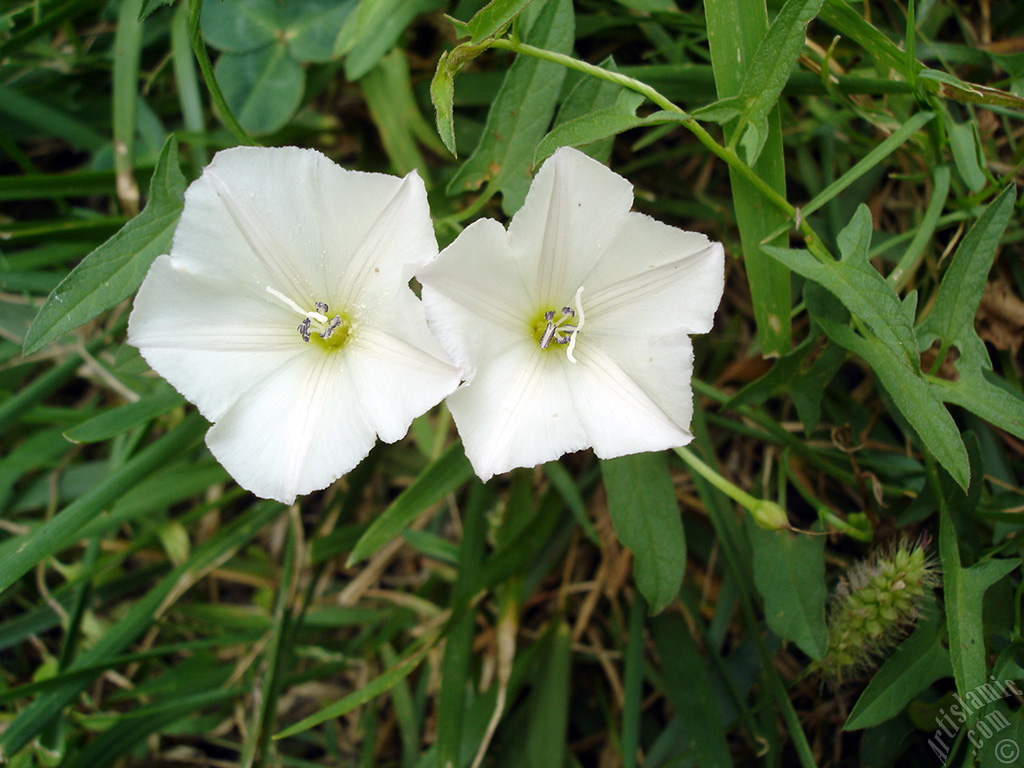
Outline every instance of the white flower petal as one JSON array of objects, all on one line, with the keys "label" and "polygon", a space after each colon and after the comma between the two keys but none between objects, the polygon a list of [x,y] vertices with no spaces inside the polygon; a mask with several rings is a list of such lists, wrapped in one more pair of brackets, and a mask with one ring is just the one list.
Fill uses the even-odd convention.
[{"label": "white flower petal", "polygon": [[296,330],[297,324],[291,312],[279,304],[265,304],[258,290],[204,274],[198,276],[182,270],[178,261],[164,254],[155,260],[136,297],[129,325],[129,341],[140,350],[147,362],[198,408],[207,419],[215,421],[255,382],[265,379],[293,357],[306,351]]},{"label": "white flower petal", "polygon": [[[412,343],[401,336],[370,327],[356,334],[345,353],[345,365],[367,422],[383,441],[391,443],[404,437],[414,419],[436,405],[458,386],[461,378],[461,370],[447,361],[436,341],[431,340],[436,355]],[[426,324],[421,320],[423,331],[426,335]]]},{"label": "white flower petal", "polygon": [[528,467],[555,459],[566,453],[583,449],[590,445],[577,415],[566,374],[568,363],[562,355],[548,353],[524,342],[478,363],[475,379],[449,396],[447,403],[458,428],[466,453],[477,475],[484,480],[517,467]]},{"label": "white flower petal", "polygon": [[[403,179],[389,177],[395,184],[391,197],[384,206],[366,212],[370,225],[358,240],[350,240],[356,247],[342,259],[346,263],[340,302],[355,315],[375,318],[390,313],[390,306],[418,268],[434,259],[438,253],[424,183],[414,170]],[[328,236],[336,242],[352,237],[347,221],[352,211],[348,211],[328,228]]]},{"label": "white flower petal", "polygon": [[625,179],[581,152],[565,147],[556,151],[540,170],[532,183],[523,207],[515,214],[508,230],[509,242],[519,261],[524,279],[537,285],[540,301],[560,306],[570,300],[598,260],[608,251],[633,202],[632,185]]},{"label": "white flower petal", "polygon": [[578,364],[584,366],[587,372],[569,378],[574,403],[578,409],[587,434],[588,442],[599,458],[609,458],[685,445],[693,439],[691,434],[671,421],[622,370],[596,347],[584,352],[577,350]]},{"label": "white flower petal", "polygon": [[439,342],[446,355],[463,370],[463,379],[467,384],[475,378],[478,362],[511,347],[523,344],[525,321],[514,326],[493,322],[489,317],[481,316],[428,285],[423,285],[422,299],[427,315],[430,331]]},{"label": "white flower petal", "polygon": [[241,147],[219,152],[203,174],[186,192],[186,203],[171,251],[194,271],[234,278],[241,284],[277,289],[301,306],[315,301],[340,302],[354,299],[370,273],[378,286],[391,286],[398,277],[406,283],[414,268],[437,254],[423,183],[414,172],[405,178],[346,170],[316,151],[291,147],[270,149]]},{"label": "white flower petal", "polygon": [[206,442],[213,454],[241,486],[261,497],[274,499],[289,504],[299,495],[323,488],[356,466],[367,454],[375,442],[374,430],[366,420],[359,402],[359,394],[344,363],[344,354],[332,355],[313,354],[297,356],[252,388],[218,419],[207,435]]},{"label": "white flower petal", "polygon": [[[481,219],[468,226],[438,258],[418,271],[416,276],[422,285],[443,294],[486,322],[520,331],[527,320],[528,307],[537,302],[537,298],[521,277],[520,267],[508,244],[508,234],[499,222],[489,219]],[[424,293],[430,318],[429,302]]]},{"label": "white flower petal", "polygon": [[631,213],[619,231],[608,252],[587,278],[584,302],[591,322],[590,332],[611,327],[633,327],[637,335],[677,330],[702,334],[710,330],[724,287],[724,252],[720,243],[712,242],[702,234],[680,230],[638,213]]},{"label": "white flower petal", "polygon": [[[342,170],[320,154],[306,150],[244,148],[220,153],[189,190],[170,255],[156,259],[139,292],[129,325],[129,338],[150,364],[215,423],[206,437],[211,450],[242,486],[258,494],[290,503],[296,495],[322,488],[351,469],[368,453],[378,435],[391,442],[404,435],[413,419],[438,402],[459,383],[461,371],[450,363],[427,327],[423,307],[407,284],[414,270],[438,254],[422,182],[414,173],[404,179]],[[323,340],[342,323],[339,330],[330,343]]]},{"label": "white flower petal", "polygon": [[693,400],[689,383],[692,375],[693,355],[691,342],[684,332],[652,336],[587,336],[575,352],[581,373],[570,377],[574,400],[597,456],[604,458],[681,446],[691,441],[692,437],[688,429],[693,411]]}]

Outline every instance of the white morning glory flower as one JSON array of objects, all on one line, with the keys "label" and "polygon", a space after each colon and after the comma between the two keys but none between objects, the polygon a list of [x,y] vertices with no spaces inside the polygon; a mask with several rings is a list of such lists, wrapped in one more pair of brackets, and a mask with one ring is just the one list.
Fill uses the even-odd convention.
[{"label": "white morning glory flower", "polygon": [[240,485],[258,495],[291,504],[297,495],[323,488],[356,466],[369,452],[377,436],[389,443],[404,437],[412,420],[443,399],[459,384],[461,371],[452,365],[427,328],[422,305],[408,285],[413,272],[436,256],[437,250],[423,182],[414,172],[404,178],[345,170],[318,152],[295,148],[238,148],[220,152],[188,190],[170,254],[157,257],[138,293],[129,324],[129,339],[151,366],[214,422],[205,439],[211,451]]},{"label": "white morning glory flower", "polygon": [[592,446],[601,459],[680,446],[690,442],[692,349],[688,334],[708,332],[724,289],[723,247],[701,234],[683,231],[631,210],[633,198],[630,182],[575,149],[561,148],[546,163],[533,181],[525,202],[506,229],[490,219],[475,221],[433,262],[417,272],[430,327],[453,360],[465,369],[465,382],[447,401],[474,469],[483,480],[516,467],[531,466]]}]

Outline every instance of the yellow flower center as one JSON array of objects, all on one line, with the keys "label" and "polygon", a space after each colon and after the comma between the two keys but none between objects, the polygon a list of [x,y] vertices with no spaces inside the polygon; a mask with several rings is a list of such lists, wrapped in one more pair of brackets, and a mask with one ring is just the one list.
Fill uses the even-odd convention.
[{"label": "yellow flower center", "polygon": [[583,328],[585,319],[581,302],[582,286],[576,290],[574,298],[575,309],[569,306],[563,306],[560,310],[550,309],[541,309],[530,325],[531,334],[541,350],[547,350],[565,345],[567,359],[574,364],[576,360],[573,353],[578,335]]}]

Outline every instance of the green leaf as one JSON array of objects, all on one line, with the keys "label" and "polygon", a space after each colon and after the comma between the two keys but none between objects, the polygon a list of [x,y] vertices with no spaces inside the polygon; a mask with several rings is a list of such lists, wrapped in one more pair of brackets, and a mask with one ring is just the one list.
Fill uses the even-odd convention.
[{"label": "green leaf", "polygon": [[467,24],[467,28],[472,36],[472,44],[478,44],[487,38],[493,36],[508,25],[532,0],[492,0],[488,4],[478,11]]},{"label": "green leaf", "polygon": [[872,221],[870,212],[866,205],[860,205],[848,226],[843,229],[838,238],[842,261],[821,262],[807,251],[765,247],[766,252],[802,276],[823,286],[839,299],[852,314],[866,323],[874,335],[890,348],[915,372],[919,370],[919,356],[912,321],[908,319],[896,292],[868,261],[868,249],[870,244]]},{"label": "green leaf", "polygon": [[811,658],[818,660],[823,658],[828,646],[828,633],[825,621],[825,602],[828,594],[825,582],[824,551],[824,536],[794,535],[786,531],[767,531],[750,522],[748,517],[747,529],[753,552],[753,570],[755,584],[764,601],[764,614],[769,627],[777,636],[795,643]]},{"label": "green leaf", "polygon": [[172,5],[176,0],[145,0],[139,14],[138,19],[139,21],[143,21],[159,8],[165,6]]},{"label": "green leaf", "polygon": [[962,179],[972,192],[979,192],[984,189],[987,184],[988,180],[982,168],[983,159],[977,129],[974,122],[956,123],[950,119],[947,126],[947,132],[955,166]]},{"label": "green leaf", "polygon": [[35,565],[74,543],[83,527],[144,478],[195,443],[207,428],[207,423],[197,414],[191,414],[182,423],[120,467],[45,523],[30,532],[4,542],[0,547],[0,594]]},{"label": "green leaf", "polygon": [[772,395],[785,394],[791,396],[807,435],[811,434],[817,426],[820,416],[820,404],[826,387],[838,371],[847,354],[842,348],[826,339],[822,347],[821,334],[811,334],[790,353],[778,359],[770,370],[759,379],[744,387],[723,406],[726,411],[747,404],[762,404]]},{"label": "green leaf", "polygon": [[[189,561],[171,571],[149,592],[133,602],[129,610],[123,615],[70,666],[66,673],[73,673],[82,668],[101,666],[110,658],[117,655],[147,629],[153,625],[154,617],[166,609],[168,600],[175,591],[194,581],[210,569],[221,563],[250,540],[282,512],[282,505],[271,502],[261,502],[251,506],[229,525],[195,551]],[[60,687],[40,697],[21,710],[0,736],[0,748],[10,755],[16,753],[37,736],[46,725],[61,715],[63,709],[89,684],[89,678],[75,677]]]},{"label": "green leaf", "polygon": [[664,677],[664,693],[676,710],[678,716],[684,724],[688,745],[692,751],[683,765],[697,765],[703,768],[729,768],[733,765],[725,735],[726,731],[719,708],[718,696],[710,678],[708,660],[701,656],[686,621],[680,613],[668,612],[649,620],[650,630],[662,662],[662,673]]},{"label": "green leaf", "polygon": [[278,13],[278,3],[273,0],[208,0],[202,4],[201,26],[204,38],[212,47],[227,53],[247,53],[272,44],[283,30]]},{"label": "green leaf", "polygon": [[[540,142],[534,155],[534,164],[539,163],[561,146],[582,147],[582,151],[605,164],[611,156],[612,136],[637,124],[636,110],[643,101],[644,97],[617,84],[599,78],[583,76],[572,89],[559,107],[552,131]],[[631,117],[631,124],[624,128],[615,127],[611,130],[602,127],[602,120],[593,118],[609,109],[616,113]],[[619,71],[613,59],[609,57],[600,63],[600,67],[611,72]],[[587,129],[588,124],[596,126]]]},{"label": "green leaf", "polygon": [[1024,440],[1024,399],[988,378],[992,367],[984,344],[974,330],[974,318],[1003,233],[1012,217],[1016,195],[1013,185],[1006,188],[986,209],[959,246],[940,285],[932,311],[919,328],[920,348],[927,348],[938,338],[943,348],[956,347],[960,354],[955,363],[959,378],[955,381],[928,377],[933,389],[943,401],[959,405]]},{"label": "green leaf", "polygon": [[[478,189],[486,182],[503,195],[503,209],[510,215],[521,206],[530,184],[534,150],[546,132],[554,112],[565,70],[560,65],[521,55],[511,66],[489,111],[481,138],[475,150],[451,180],[447,190],[450,195]],[[570,0],[543,0],[540,13],[524,33],[524,42],[550,51],[570,53],[574,38],[574,18]]]},{"label": "green leaf", "polygon": [[303,95],[305,76],[301,65],[291,57],[285,44],[278,42],[255,50],[243,53],[226,53],[221,55],[215,67],[215,73],[227,104],[242,126],[252,134],[267,134],[282,128],[297,110]]},{"label": "green leaf", "polygon": [[740,121],[748,124],[747,133],[754,129],[756,137],[747,149],[747,164],[754,164],[760,154],[768,135],[768,115],[777,102],[803,48],[807,26],[819,13],[824,0],[787,0],[762,39],[745,73],[739,95],[746,105]]},{"label": "green leaf", "polygon": [[67,439],[75,443],[92,443],[109,439],[128,430],[142,425],[180,405],[185,401],[175,390],[165,386],[156,392],[133,403],[110,409],[68,430],[64,434]]},{"label": "green leaf", "polygon": [[171,136],[165,144],[158,160],[150,186],[148,202],[144,210],[107,241],[84,258],[49,296],[30,327],[25,339],[25,354],[32,354],[56,339],[124,300],[137,289],[156,256],[169,251],[173,233],[183,206],[183,196],[186,182],[179,168],[176,141]]},{"label": "green leaf", "polygon": [[652,614],[660,613],[677,596],[684,573],[686,560],[686,545],[679,508],[665,453],[647,453],[600,461],[613,526],[620,541],[634,553],[634,576],[638,587],[648,602]]},{"label": "green leaf", "polygon": [[394,686],[414,671],[424,659],[433,646],[431,643],[424,643],[416,650],[408,653],[388,670],[361,688],[274,735],[274,739],[278,740],[286,738],[309,729],[325,721],[341,717],[356,708],[371,701]]},{"label": "green leaf", "polygon": [[[829,306],[829,295],[819,288],[816,292],[811,284],[804,289],[804,297],[813,317],[832,340],[865,360],[870,366],[892,399],[899,412],[915,430],[925,447],[931,452],[962,488],[967,488],[970,480],[970,469],[968,457],[956,424],[935,391],[900,351],[873,335],[861,336],[848,326],[849,319],[839,305]],[[905,318],[913,308],[901,305],[898,311]],[[912,295],[904,304],[916,301],[916,295]]]},{"label": "green leaf", "polygon": [[289,0],[281,6],[280,14],[289,53],[297,60],[303,62],[327,62],[332,60],[339,35],[347,20],[356,7],[359,0]]},{"label": "green leaf", "polygon": [[[791,275],[786,267],[765,255],[764,245],[784,246],[789,241],[784,232],[789,220],[749,182],[734,170],[730,169],[730,182],[743,259],[751,295],[762,354],[766,356],[783,355],[789,351],[791,342]],[[765,37],[768,26],[766,0],[708,0],[705,4],[706,23],[716,91],[719,99],[725,101],[739,94],[761,40]],[[753,170],[776,192],[785,197],[786,180],[780,111],[777,106],[770,110],[764,129],[766,138]],[[738,123],[726,129],[726,143],[732,142]]]},{"label": "green leaf", "polygon": [[472,474],[472,469],[464,453],[461,443],[455,442],[443,454],[421,472],[414,482],[401,493],[390,506],[375,519],[370,527],[359,539],[347,561],[350,566],[368,557],[389,541],[400,534],[418,515],[464,483]]},{"label": "green leaf", "polygon": [[922,691],[936,681],[953,674],[948,650],[943,645],[944,634],[941,614],[933,603],[914,633],[901,643],[875,674],[859,698],[844,726],[843,730],[854,730],[872,727],[895,717]]},{"label": "green leaf", "polygon": [[1002,236],[1012,216],[1016,197],[1015,186],[1009,185],[989,204],[958,247],[940,284],[931,313],[920,328],[922,348],[927,347],[936,337],[947,344],[964,345],[974,336],[974,317],[978,307]]},{"label": "green leaf", "polygon": [[338,38],[334,53],[346,53],[345,77],[353,81],[358,80],[377,65],[396,43],[403,32],[418,15],[436,10],[443,5],[443,0],[362,0],[358,10],[350,15]]},{"label": "green leaf", "polygon": [[941,515],[939,545],[942,568],[943,590],[946,607],[946,624],[949,636],[949,651],[957,690],[961,697],[986,682],[986,657],[985,632],[982,613],[984,595],[987,589],[1008,573],[1020,566],[1020,558],[996,559],[982,561],[968,568],[963,568],[960,556],[958,539],[948,512],[944,510]]},{"label": "green leaf", "polygon": [[443,52],[439,58],[437,67],[430,86],[430,93],[431,101],[435,109],[437,131],[446,148],[457,158],[457,153],[454,129],[454,113],[453,109],[454,91],[454,75],[448,65],[448,52]]}]

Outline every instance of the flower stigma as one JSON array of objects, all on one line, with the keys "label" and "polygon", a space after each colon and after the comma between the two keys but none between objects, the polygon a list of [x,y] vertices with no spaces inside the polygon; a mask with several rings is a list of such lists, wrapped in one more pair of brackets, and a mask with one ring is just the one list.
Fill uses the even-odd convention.
[{"label": "flower stigma", "polygon": [[566,354],[570,362],[575,363],[576,359],[573,354],[578,334],[583,327],[585,320],[583,309],[580,299],[584,286],[580,286],[576,292],[574,299],[575,308],[568,306],[563,306],[557,314],[555,310],[546,310],[533,325],[534,336],[540,348],[544,350],[548,349],[552,343],[566,346]]},{"label": "flower stigma", "polygon": [[304,318],[296,328],[303,342],[308,343],[312,340],[328,350],[342,348],[348,338],[351,325],[347,318],[338,313],[332,317],[328,317],[329,307],[327,303],[320,301],[315,302],[313,311],[305,311],[292,300],[272,287],[267,286],[266,291],[280,300]]}]

